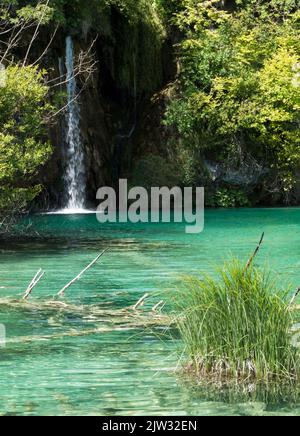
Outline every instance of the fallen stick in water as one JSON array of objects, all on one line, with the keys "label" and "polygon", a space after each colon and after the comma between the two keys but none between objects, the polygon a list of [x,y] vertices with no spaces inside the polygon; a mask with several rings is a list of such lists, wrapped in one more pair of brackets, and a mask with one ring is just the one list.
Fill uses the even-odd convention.
[{"label": "fallen stick in water", "polygon": [[24,301],[10,298],[0,298],[0,310],[9,310],[11,309],[18,310],[25,314],[24,316],[30,316],[31,313],[35,313],[46,314],[46,316],[58,316],[62,318],[67,317],[70,315],[75,316],[83,320],[107,322],[112,323],[119,323],[120,319],[125,324],[131,320],[134,322],[142,323],[146,318],[147,322],[153,323],[154,320],[170,319],[168,315],[157,312],[151,312],[150,309],[144,311],[142,310],[134,311],[132,306],[116,309],[107,304],[95,305],[81,305],[67,304],[61,301],[51,300],[42,301],[28,300]]},{"label": "fallen stick in water", "polygon": [[24,300],[28,299],[32,291],[36,286],[42,278],[44,275],[46,273],[41,270],[43,269],[39,269],[38,271],[30,283],[24,294],[23,299]]},{"label": "fallen stick in water", "polygon": [[7,341],[7,345],[19,343],[28,343],[38,341],[48,341],[60,339],[67,337],[80,337],[98,334],[110,333],[114,331],[126,332],[132,330],[159,327],[169,328],[172,324],[172,320],[166,317],[162,317],[153,320],[153,318],[143,319],[125,323],[106,325],[89,329],[84,330],[78,329],[77,331],[73,329],[68,331],[62,332],[58,332],[54,334],[37,336],[20,336],[8,339]]},{"label": "fallen stick in water", "polygon": [[132,309],[135,310],[136,310],[142,306],[143,306],[145,301],[149,296],[149,295],[147,292],[143,297],[139,299],[137,303],[134,305]]},{"label": "fallen stick in water", "polygon": [[160,301],[160,302],[155,305],[152,309],[152,312],[157,312],[159,308],[161,310],[162,310],[165,304],[163,300]]},{"label": "fallen stick in water", "polygon": [[263,242],[264,237],[265,233],[263,232],[260,240],[259,243],[256,248],[253,254],[248,261],[245,268],[244,272],[246,272],[249,268],[251,265],[255,257],[260,249]]},{"label": "fallen stick in water", "polygon": [[108,249],[108,248],[101,253],[86,267],[73,279],[59,291],[57,295],[61,297],[62,296],[63,296],[66,290],[77,281],[81,278],[83,274],[95,264],[99,259],[99,258],[103,256]]}]

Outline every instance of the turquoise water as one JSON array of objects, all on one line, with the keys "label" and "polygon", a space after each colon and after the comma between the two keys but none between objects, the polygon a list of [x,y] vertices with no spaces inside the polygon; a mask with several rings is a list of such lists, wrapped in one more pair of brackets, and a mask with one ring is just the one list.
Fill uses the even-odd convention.
[{"label": "turquoise water", "polygon": [[[300,285],[300,209],[248,209],[242,210],[219,210],[206,212],[204,232],[198,235],[185,234],[183,224],[99,224],[94,215],[41,215],[30,218],[30,232],[34,237],[0,244],[0,299],[20,297],[37,270],[42,267],[46,272],[44,278],[34,290],[31,299],[32,307],[0,305],[0,323],[5,324],[7,331],[7,348],[0,348],[0,414],[41,415],[65,414],[78,415],[149,415],[180,414],[189,415],[300,414],[300,402],[285,397],[274,400],[249,394],[246,399],[232,400],[216,392],[212,395],[201,389],[193,389],[183,382],[176,370],[181,341],[170,340],[164,328],[126,328],[126,319],[120,328],[114,328],[109,316],[98,319],[88,309],[100,306],[103,310],[116,311],[134,304],[146,292],[150,294],[145,312],[161,299],[166,299],[166,311],[182,275],[212,272],[217,265],[231,254],[246,260],[254,249],[263,230],[266,240],[255,262],[269,265],[278,275],[281,283],[289,283],[296,288]],[[63,301],[81,308],[77,313],[43,307],[43,302],[47,301],[88,264],[100,251],[109,245],[110,249],[103,258],[67,291]],[[79,332],[98,328],[99,332],[78,336]]]}]

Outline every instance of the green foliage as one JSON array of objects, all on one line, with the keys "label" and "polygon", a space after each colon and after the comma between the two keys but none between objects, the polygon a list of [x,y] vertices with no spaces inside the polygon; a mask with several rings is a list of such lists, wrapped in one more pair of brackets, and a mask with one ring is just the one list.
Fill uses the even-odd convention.
[{"label": "green foliage", "polygon": [[25,208],[29,202],[37,195],[41,188],[39,184],[34,182],[34,178],[37,174],[39,169],[49,158],[51,151],[49,143],[44,140],[44,117],[51,107],[44,103],[49,89],[43,83],[43,73],[32,67],[9,66],[6,71],[4,86],[0,86],[0,212],[0,216],[13,213],[17,213]]},{"label": "green foliage", "polygon": [[244,265],[237,261],[232,261],[224,265],[217,278],[206,277],[202,280],[195,278],[188,278],[185,282],[185,288],[179,299],[179,310],[178,325],[192,369],[196,376],[213,377],[219,380],[229,378],[270,381],[275,378],[296,378],[299,374],[299,352],[292,344],[290,330],[293,324],[293,317],[289,307],[288,292],[278,291],[273,280],[268,272],[260,270],[252,266],[246,270]]},{"label": "green foliage", "polygon": [[43,25],[47,24],[53,19],[54,15],[54,8],[51,7],[51,1],[47,4],[43,2],[39,1],[29,1],[25,2],[16,0],[14,1],[2,1],[0,7],[0,19],[6,22],[14,25],[27,24],[34,22],[38,22]]},{"label": "green foliage", "polygon": [[[100,35],[105,32],[105,38],[110,38],[109,43],[114,46],[114,58],[109,60],[112,65],[112,74],[117,84],[121,89],[126,89],[133,94],[150,94],[160,86],[162,78],[161,48],[165,37],[165,31],[156,1],[140,0],[92,0],[88,2],[84,0],[51,0],[50,3],[54,10],[54,19],[62,26],[66,28],[68,32],[72,31],[77,32],[85,27],[97,31]],[[111,15],[118,18],[118,29],[111,29],[108,25]]]},{"label": "green foliage", "polygon": [[183,1],[181,0],[156,0],[155,2],[160,11],[161,16],[168,22],[168,21],[172,21],[175,15],[184,9]]},{"label": "green foliage", "polygon": [[162,157],[154,154],[150,154],[145,156],[138,161],[133,172],[132,179],[133,185],[145,187],[145,188],[150,190],[151,188],[156,186],[161,187],[166,186],[171,188],[180,184],[181,179],[181,175],[176,164],[171,163]]},{"label": "green foliage", "polygon": [[[185,10],[176,15],[176,24],[186,36],[179,47],[180,73],[177,85],[178,89],[177,96],[171,103],[166,114],[166,124],[175,125],[180,134],[191,146],[225,155],[237,143],[266,166],[277,169],[283,189],[290,192],[295,182],[294,172],[300,163],[299,122],[300,88],[300,66],[299,13],[293,11],[296,2],[286,2],[281,8],[273,2],[256,2],[256,8],[251,7],[230,13],[217,8],[218,2],[213,1],[201,3],[185,0]],[[283,10],[285,19],[281,19]]]},{"label": "green foliage", "polygon": [[45,4],[39,2],[36,6],[28,5],[21,8],[16,11],[16,15],[17,17],[14,21],[22,20],[26,22],[29,22],[33,20],[39,22],[44,25],[50,22],[53,17],[54,12],[53,8],[50,7]]},{"label": "green foliage", "polygon": [[221,188],[216,191],[212,196],[208,198],[207,206],[213,207],[230,208],[249,207],[250,203],[244,191],[237,189]]},{"label": "green foliage", "polygon": [[173,147],[174,149],[174,164],[176,164],[177,168],[180,168],[181,177],[181,181],[182,185],[187,186],[197,186],[207,177],[203,177],[203,172],[206,176],[206,170],[200,166],[198,161],[198,157],[195,150],[189,147],[186,147],[184,143],[179,143]]},{"label": "green foliage", "polygon": [[[85,0],[50,0],[49,5],[53,10],[54,19],[60,24],[69,27],[81,26],[84,21],[89,22],[95,29],[100,21],[101,23],[101,14],[108,13],[113,8],[126,18],[128,23],[135,24],[141,21],[148,22],[157,20],[155,12],[157,6],[156,1],[138,0],[89,0],[88,2]],[[32,0],[30,3],[36,4],[38,0]],[[19,1],[20,6],[23,2]]]},{"label": "green foliage", "polygon": [[[119,23],[119,31],[123,37],[120,41],[120,48],[116,62],[118,66],[117,71],[118,78],[122,88],[128,87],[135,98],[141,95],[150,95],[160,87],[162,80],[162,63],[161,54],[162,46],[165,36],[165,30],[155,1],[141,0],[109,0],[110,6],[116,8],[125,19]],[[122,34],[126,34],[128,36],[124,39]]]},{"label": "green foliage", "polygon": [[277,17],[282,18],[286,16],[284,15],[296,11],[300,4],[298,0],[236,0],[235,2],[238,8],[248,8],[252,10],[258,10],[263,12],[266,14],[276,14]]},{"label": "green foliage", "polygon": [[[118,11],[122,14],[119,20],[118,31],[120,37],[118,46],[115,52],[115,64],[118,66],[115,71],[116,79],[120,83],[120,88],[128,90],[136,98],[142,95],[151,95],[161,86],[162,78],[162,61],[161,57],[162,47],[165,36],[165,32],[157,8],[150,2],[141,0],[137,2],[121,2],[127,4],[121,8],[120,2],[115,2],[119,7]],[[122,36],[126,34],[126,39]]]}]

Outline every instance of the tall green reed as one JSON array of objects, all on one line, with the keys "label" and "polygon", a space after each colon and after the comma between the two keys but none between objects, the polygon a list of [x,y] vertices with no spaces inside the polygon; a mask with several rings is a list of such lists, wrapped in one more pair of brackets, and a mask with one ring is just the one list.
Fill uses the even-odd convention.
[{"label": "tall green reed", "polygon": [[280,378],[297,379],[299,372],[299,359],[298,350],[292,344],[290,331],[293,323],[293,314],[289,305],[290,300],[288,291],[278,290],[274,280],[268,271],[259,269],[251,265],[246,268],[237,259],[226,263],[222,269],[218,271],[218,278],[213,278],[207,275],[204,279],[190,278],[185,279],[184,287],[177,301],[179,312],[177,323],[189,360],[188,368],[198,376],[223,378],[252,379],[267,381]]}]

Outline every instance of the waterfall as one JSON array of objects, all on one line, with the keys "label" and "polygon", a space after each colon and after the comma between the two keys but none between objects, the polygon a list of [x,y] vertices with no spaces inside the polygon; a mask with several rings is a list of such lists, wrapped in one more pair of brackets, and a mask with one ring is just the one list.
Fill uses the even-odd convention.
[{"label": "waterfall", "polygon": [[75,210],[84,209],[85,205],[85,196],[86,184],[85,175],[84,156],[81,139],[80,128],[80,110],[79,103],[76,97],[77,93],[76,79],[74,75],[74,51],[73,42],[71,36],[66,37],[66,54],[67,90],[68,104],[66,116],[65,149],[65,153],[66,167],[64,176],[65,188],[67,196],[66,207],[67,210]]}]

